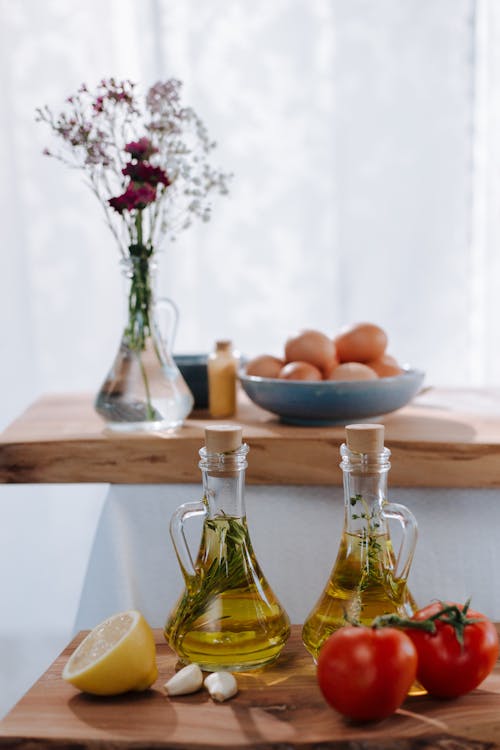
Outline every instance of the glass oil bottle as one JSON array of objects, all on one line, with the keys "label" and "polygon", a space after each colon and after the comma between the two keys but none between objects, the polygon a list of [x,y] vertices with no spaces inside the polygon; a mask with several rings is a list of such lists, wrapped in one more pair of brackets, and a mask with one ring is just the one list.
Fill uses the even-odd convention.
[{"label": "glass oil bottle", "polygon": [[[233,425],[219,425],[205,428],[206,446],[199,450],[204,492],[203,501],[181,505],[173,516],[170,527],[172,539],[185,581],[185,589],[163,629],[166,640],[184,663],[197,663],[203,670],[212,671],[223,670],[242,671],[260,668],[274,661],[280,653],[289,637],[290,627],[288,616],[273,593],[263,574],[253,551],[246,520],[244,498],[244,479],[249,447],[242,443],[242,429]],[[203,517],[203,526],[200,547],[194,563],[185,537],[184,525],[191,517]]]},{"label": "glass oil bottle", "polygon": [[[407,585],[407,580],[417,539],[417,526],[415,518],[405,506],[387,501],[387,477],[390,466],[390,450],[384,446],[384,426],[376,424],[362,424],[346,426],[346,442],[340,448],[344,485],[345,514],[344,527],[336,560],[329,580],[317,603],[305,621],[302,635],[304,644],[315,660],[323,643],[330,634],[350,621],[368,625],[376,616],[387,613],[395,613],[407,617],[414,613],[416,606]],[[402,540],[397,554],[393,549],[388,523],[391,519],[400,523],[402,528]]]}]

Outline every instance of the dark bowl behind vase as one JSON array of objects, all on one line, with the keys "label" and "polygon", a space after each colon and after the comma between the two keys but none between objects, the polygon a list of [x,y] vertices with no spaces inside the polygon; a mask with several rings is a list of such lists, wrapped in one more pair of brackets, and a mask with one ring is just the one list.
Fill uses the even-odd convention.
[{"label": "dark bowl behind vase", "polygon": [[208,354],[184,354],[182,355],[174,355],[174,360],[182,375],[185,381],[192,393],[195,401],[194,406],[195,409],[204,409],[208,408],[208,381],[207,366]]}]

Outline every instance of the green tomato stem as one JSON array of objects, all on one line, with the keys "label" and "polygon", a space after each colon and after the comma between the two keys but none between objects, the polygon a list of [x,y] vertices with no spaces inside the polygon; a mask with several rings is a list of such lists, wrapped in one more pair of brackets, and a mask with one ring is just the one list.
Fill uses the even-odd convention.
[{"label": "green tomato stem", "polygon": [[453,628],[456,638],[462,648],[464,641],[464,632],[466,627],[471,624],[484,621],[484,618],[473,618],[467,617],[471,599],[469,598],[461,609],[458,605],[445,605],[441,601],[441,609],[430,617],[423,620],[417,620],[402,618],[395,614],[381,615],[374,619],[371,625],[372,628],[389,627],[423,630],[433,635],[436,631],[436,622],[439,621],[449,625]]}]

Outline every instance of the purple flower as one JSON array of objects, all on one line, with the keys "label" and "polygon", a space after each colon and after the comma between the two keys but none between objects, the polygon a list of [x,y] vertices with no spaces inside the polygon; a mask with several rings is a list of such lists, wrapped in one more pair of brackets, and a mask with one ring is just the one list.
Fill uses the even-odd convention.
[{"label": "purple flower", "polygon": [[122,214],[124,210],[128,210],[128,201],[125,193],[119,196],[115,197],[108,200],[109,205],[116,211],[120,214]]},{"label": "purple flower", "polygon": [[127,192],[129,196],[129,200],[133,201],[133,208],[137,208],[141,209],[144,208],[156,199],[156,188],[146,183],[137,186],[133,185],[129,185]]},{"label": "purple flower", "polygon": [[142,161],[148,159],[150,156],[158,151],[147,137],[142,137],[136,142],[131,142],[125,145],[125,151],[131,155],[135,160]]},{"label": "purple flower", "polygon": [[107,167],[113,162],[110,156],[107,152],[104,144],[99,140],[94,140],[96,141],[86,143],[86,151],[85,164],[90,165],[100,165]]},{"label": "purple flower", "polygon": [[[116,236],[124,253],[126,248],[125,235],[133,242],[140,240],[139,245],[153,250],[153,241],[164,231],[173,236],[176,228],[188,227],[192,215],[205,219],[209,194],[213,191],[226,192],[225,181],[227,176],[211,168],[207,157],[213,146],[202,122],[192,109],[181,106],[182,83],[175,79],[157,82],[139,97],[134,82],[110,77],[102,79],[91,91],[84,83],[68,98],[61,113],[53,113],[47,105],[36,110],[36,119],[46,124],[59,141],[60,150],[45,149],[44,153],[86,173],[93,191],[106,209],[107,223],[117,236],[115,224],[122,224],[123,237]],[[140,215],[148,206],[153,207],[146,218]]]},{"label": "purple flower", "polygon": [[93,110],[97,113],[98,113],[102,112],[104,108],[103,104],[104,102],[104,96],[100,96],[96,98],[96,99],[92,106],[93,106]]},{"label": "purple flower", "polygon": [[150,111],[155,114],[161,114],[166,107],[169,108],[178,104],[180,100],[180,92],[183,84],[177,79],[170,79],[164,82],[160,81],[150,87],[146,97],[146,104]]},{"label": "purple flower", "polygon": [[170,183],[167,173],[160,167],[156,167],[144,161],[140,161],[136,163],[129,162],[122,172],[125,176],[129,176],[134,183],[146,183],[150,185],[155,186],[160,183],[167,187]]},{"label": "purple flower", "polygon": [[151,203],[156,199],[156,188],[151,185],[146,183],[137,185],[131,182],[127,187],[126,191],[121,195],[108,200],[109,205],[116,211],[121,214],[125,210],[130,211],[136,209],[142,209]]},{"label": "purple flower", "polygon": [[110,102],[126,104],[131,112],[136,112],[133,93],[134,85],[133,83],[127,80],[121,81],[117,81],[113,78],[101,80],[98,89],[99,96]]}]

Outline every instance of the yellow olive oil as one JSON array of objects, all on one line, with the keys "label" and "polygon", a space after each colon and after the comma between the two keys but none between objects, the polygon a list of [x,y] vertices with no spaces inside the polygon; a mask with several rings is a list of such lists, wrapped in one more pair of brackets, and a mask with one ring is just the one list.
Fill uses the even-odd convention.
[{"label": "yellow olive oil", "polygon": [[417,608],[405,581],[394,577],[395,560],[391,540],[387,533],[377,534],[360,532],[358,533],[343,533],[336,562],[329,580],[318,602],[304,624],[302,636],[304,644],[316,662],[321,647],[328,636],[341,627],[351,622],[369,625],[376,616],[389,613],[395,613],[409,618]]},{"label": "yellow olive oil", "polygon": [[287,641],[290,631],[289,619],[276,598],[261,571],[253,551],[245,518],[235,518],[222,514],[205,520],[200,548],[195,566],[197,574],[186,587],[165,627],[165,639],[184,663],[196,662],[203,670],[212,671],[225,669],[236,671],[256,669],[272,662],[276,659]]},{"label": "yellow olive oil", "polygon": [[[346,426],[346,442],[341,445],[340,450],[344,489],[344,526],[335,564],[323,592],[304,624],[302,636],[304,644],[316,663],[323,644],[330,635],[347,624],[371,625],[376,617],[387,614],[395,614],[408,619],[417,608],[406,584],[417,540],[417,522],[410,510],[401,504],[387,501],[387,477],[390,467],[390,450],[384,446],[384,426],[379,424],[354,424]],[[390,535],[390,522],[400,524],[400,543],[397,556],[394,551]],[[412,694],[426,692],[416,683],[410,690]]]}]

